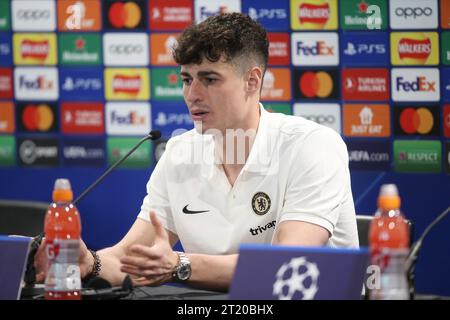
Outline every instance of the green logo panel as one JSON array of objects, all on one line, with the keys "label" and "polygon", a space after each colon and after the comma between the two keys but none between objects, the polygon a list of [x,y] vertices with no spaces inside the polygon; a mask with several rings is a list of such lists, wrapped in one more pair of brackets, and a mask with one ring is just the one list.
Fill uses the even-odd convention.
[{"label": "green logo panel", "polygon": [[346,0],[344,1],[340,1],[340,24],[344,30],[379,30],[387,29],[387,0]]},{"label": "green logo panel", "polygon": [[10,30],[11,29],[11,25],[10,6],[10,1],[0,0],[0,31],[6,30]]},{"label": "green logo panel", "polygon": [[441,142],[432,140],[394,140],[394,166],[396,172],[421,173],[437,173],[441,172],[441,159],[442,157]]},{"label": "green logo panel", "polygon": [[292,115],[292,109],[290,104],[284,103],[264,103],[264,108],[270,112],[277,113],[282,113],[288,115]]},{"label": "green logo panel", "polygon": [[[124,156],[140,139],[138,138],[130,138],[114,137],[112,138],[108,138],[107,143],[108,165],[111,165]],[[121,168],[148,168],[151,164],[150,158],[151,152],[151,143],[147,141],[142,144],[131,156],[120,165]]]},{"label": "green logo panel", "polygon": [[183,100],[182,83],[178,68],[156,68],[152,70],[151,96],[155,100]]},{"label": "green logo panel", "polygon": [[441,55],[442,63],[446,65],[450,65],[450,32],[442,32],[441,37]]},{"label": "green logo panel", "polygon": [[15,140],[13,136],[0,136],[0,166],[13,166],[15,163]]},{"label": "green logo panel", "polygon": [[101,48],[102,41],[99,34],[59,34],[59,60],[62,65],[98,65],[102,63],[101,53],[102,55]]}]

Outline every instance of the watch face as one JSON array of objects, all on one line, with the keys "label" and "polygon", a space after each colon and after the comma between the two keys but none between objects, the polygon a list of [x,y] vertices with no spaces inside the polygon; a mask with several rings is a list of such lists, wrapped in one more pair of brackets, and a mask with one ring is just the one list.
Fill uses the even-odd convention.
[{"label": "watch face", "polygon": [[182,264],[179,268],[177,272],[177,275],[178,279],[183,280],[183,281],[189,279],[191,274],[191,268],[189,264]]}]

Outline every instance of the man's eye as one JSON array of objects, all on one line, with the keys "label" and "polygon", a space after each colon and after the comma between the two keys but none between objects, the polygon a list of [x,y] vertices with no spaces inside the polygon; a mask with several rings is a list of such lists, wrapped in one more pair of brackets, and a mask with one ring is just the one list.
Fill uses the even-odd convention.
[{"label": "man's eye", "polygon": [[212,78],[205,78],[204,80],[205,84],[209,85],[214,84],[217,80],[218,79]]},{"label": "man's eye", "polygon": [[192,81],[192,79],[187,78],[183,78],[182,80],[183,84],[188,85],[190,85]]}]

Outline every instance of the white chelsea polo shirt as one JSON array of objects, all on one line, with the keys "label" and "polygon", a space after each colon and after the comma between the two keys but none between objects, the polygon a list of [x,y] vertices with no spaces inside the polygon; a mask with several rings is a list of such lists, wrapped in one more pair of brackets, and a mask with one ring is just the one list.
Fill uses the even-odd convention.
[{"label": "white chelsea polo shirt", "polygon": [[186,252],[210,254],[237,254],[240,243],[271,243],[277,226],[281,222],[287,220],[303,221],[321,226],[329,231],[330,235],[327,245],[335,247],[358,247],[358,240],[355,213],[351,189],[347,148],[339,134],[330,129],[303,118],[268,112],[260,105],[261,116],[256,137],[248,158],[233,187],[229,183],[222,166],[216,163],[214,153],[214,142],[212,136],[198,134],[195,129],[170,139],[163,155],[154,170],[147,185],[147,192],[138,217],[149,221],[149,211],[155,211],[165,228],[176,234]]}]

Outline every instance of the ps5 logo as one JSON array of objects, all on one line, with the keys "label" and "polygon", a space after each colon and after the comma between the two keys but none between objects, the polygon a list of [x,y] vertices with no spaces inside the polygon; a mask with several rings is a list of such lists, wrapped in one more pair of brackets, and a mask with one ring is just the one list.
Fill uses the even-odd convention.
[{"label": "ps5 logo", "polygon": [[352,56],[358,54],[384,54],[386,53],[386,49],[384,44],[373,44],[375,43],[367,44],[358,44],[356,45],[351,42],[347,42],[347,48],[344,50],[344,54]]},{"label": "ps5 logo", "polygon": [[260,19],[285,19],[287,18],[287,14],[286,10],[282,9],[272,9],[264,8],[258,9],[251,7],[250,6],[248,13],[248,14],[251,18],[255,20]]},{"label": "ps5 logo", "polygon": [[100,79],[94,78],[77,78],[67,77],[64,82],[63,87],[62,85],[63,90],[67,91],[82,90],[100,90],[102,87],[102,83]]}]

